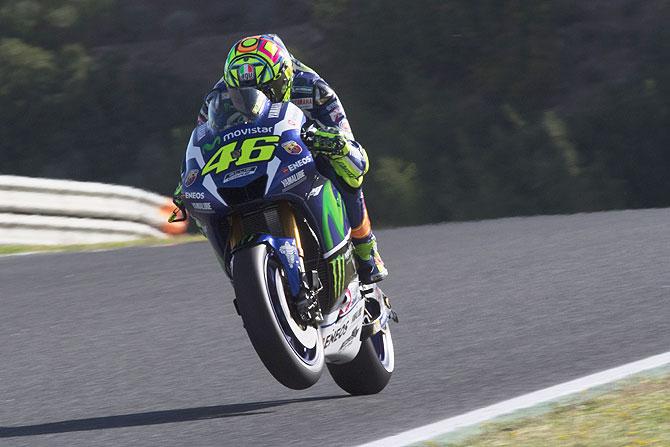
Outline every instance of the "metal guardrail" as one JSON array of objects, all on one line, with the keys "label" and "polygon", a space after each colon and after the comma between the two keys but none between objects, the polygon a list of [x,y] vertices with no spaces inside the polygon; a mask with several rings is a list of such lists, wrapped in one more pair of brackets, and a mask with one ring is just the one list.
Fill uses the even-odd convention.
[{"label": "metal guardrail", "polygon": [[174,207],[170,198],[132,187],[99,183],[24,177],[7,175],[0,177],[0,244],[66,244],[110,242],[147,237],[165,238],[172,234],[184,233],[187,227],[186,223],[167,224],[167,218]]}]

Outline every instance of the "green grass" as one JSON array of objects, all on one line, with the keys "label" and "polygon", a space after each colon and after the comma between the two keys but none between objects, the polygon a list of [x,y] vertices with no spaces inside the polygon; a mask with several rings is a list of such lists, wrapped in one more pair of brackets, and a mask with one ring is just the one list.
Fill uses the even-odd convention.
[{"label": "green grass", "polygon": [[670,446],[670,374],[666,372],[662,376],[643,376],[621,382],[601,393],[597,392],[592,396],[573,399],[550,406],[548,412],[537,415],[484,424],[478,432],[469,437],[452,440],[438,440],[424,442],[417,445],[436,447],[537,447],[541,446],[574,447],[604,447],[619,446],[623,447],[650,446],[665,447]]},{"label": "green grass", "polygon": [[148,246],[169,245],[201,241],[205,241],[204,237],[197,235],[179,235],[167,239],[149,238],[145,238],[128,241],[107,243],[87,244],[63,245],[0,245],[0,255],[13,254],[31,252],[63,252],[86,251],[111,249],[138,246]]}]

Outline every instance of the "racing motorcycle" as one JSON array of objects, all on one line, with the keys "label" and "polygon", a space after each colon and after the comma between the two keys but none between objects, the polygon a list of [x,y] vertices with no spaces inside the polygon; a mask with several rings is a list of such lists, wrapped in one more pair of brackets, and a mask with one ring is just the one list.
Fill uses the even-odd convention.
[{"label": "racing motorcycle", "polygon": [[389,322],[398,319],[387,297],[377,285],[364,285],[358,279],[350,235],[351,231],[343,201],[335,184],[317,171],[315,160],[305,143],[311,135],[303,112],[291,102],[273,103],[257,89],[241,88],[219,93],[209,101],[209,121],[194,129],[187,147],[182,178],[182,217],[171,220],[185,220],[189,214],[211,244],[221,266],[232,282],[235,293],[234,306],[259,357],[270,373],[282,384],[293,389],[305,389],[317,382],[325,366],[337,384],[351,395],[377,394],[387,385],[394,369],[394,351]]}]

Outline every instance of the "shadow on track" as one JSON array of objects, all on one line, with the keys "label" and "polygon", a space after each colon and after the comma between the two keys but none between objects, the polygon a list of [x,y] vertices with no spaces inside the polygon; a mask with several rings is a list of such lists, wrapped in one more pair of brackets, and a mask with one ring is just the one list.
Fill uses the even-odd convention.
[{"label": "shadow on track", "polygon": [[97,430],[115,428],[183,422],[205,419],[210,419],[245,416],[260,414],[271,413],[271,411],[260,411],[271,408],[297,403],[337,399],[349,397],[349,395],[316,397],[247,403],[158,411],[120,415],[70,420],[40,424],[11,427],[0,427],[0,438],[20,437],[71,432]]}]

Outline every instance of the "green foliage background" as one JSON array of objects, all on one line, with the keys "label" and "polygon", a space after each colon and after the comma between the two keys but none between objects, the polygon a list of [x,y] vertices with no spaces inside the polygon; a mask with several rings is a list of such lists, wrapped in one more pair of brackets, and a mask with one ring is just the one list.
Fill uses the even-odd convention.
[{"label": "green foliage background", "polygon": [[[373,163],[364,186],[373,217],[378,223],[397,224],[670,205],[670,183],[666,180],[670,157],[670,4],[664,0],[523,1],[471,0],[431,1],[376,0],[262,1],[247,10],[232,2],[194,2],[109,0],[0,0],[0,173],[88,180],[129,184],[169,194],[175,183],[183,151],[202,97],[217,77],[228,47],[241,35],[262,32],[278,32],[297,56],[316,69],[335,88],[344,103],[358,140],[367,147]],[[147,44],[158,60],[184,48],[201,47],[208,60],[190,51],[176,64],[139,63],[133,52]]]}]

